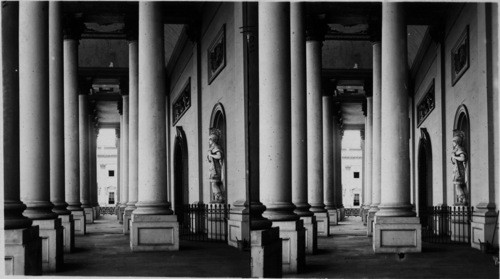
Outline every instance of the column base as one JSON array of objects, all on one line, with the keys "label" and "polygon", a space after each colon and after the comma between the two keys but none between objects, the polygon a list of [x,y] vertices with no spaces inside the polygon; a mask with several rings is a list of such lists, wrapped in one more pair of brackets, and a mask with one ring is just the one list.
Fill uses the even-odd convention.
[{"label": "column base", "polygon": [[[496,219],[495,204],[480,203],[475,207],[475,211],[473,213],[471,225],[471,247],[478,249],[482,249],[480,243],[489,243],[495,247],[499,246],[497,236],[493,237],[493,234],[495,230],[495,226],[497,226],[496,231],[498,234],[498,226],[496,223]],[[494,238],[494,244],[489,242]]]},{"label": "column base", "polygon": [[279,235],[279,227],[273,227],[265,230],[253,230],[250,232],[251,236],[251,277],[256,278],[282,278],[282,241]]},{"label": "column base", "polygon": [[305,250],[306,254],[315,254],[317,251],[317,238],[318,234],[317,231],[317,227],[316,216],[301,216],[300,218],[303,222],[303,223],[305,230]]},{"label": "column base", "polygon": [[120,205],[118,208],[117,212],[118,216],[118,220],[120,224],[123,224],[123,218],[124,212],[126,207]]},{"label": "column base", "polygon": [[87,207],[89,208],[84,208],[84,211],[86,218],[85,217],[86,224],[92,224],[94,221],[94,211],[92,207]]},{"label": "column base", "polygon": [[75,243],[75,227],[74,222],[73,215],[59,215],[63,229],[63,248],[64,252],[68,252],[69,253],[74,251]]},{"label": "column base", "polygon": [[362,209],[361,218],[362,216],[362,221],[364,226],[367,226],[368,221],[369,207],[368,205],[367,207],[363,207]]},{"label": "column base", "polygon": [[313,212],[315,217],[316,217],[317,227],[317,235],[320,236],[329,236],[330,229],[329,218],[329,217],[327,212]]},{"label": "column base", "polygon": [[329,226],[334,226],[338,225],[338,221],[339,217],[336,209],[331,209],[326,212],[328,212],[329,222]]},{"label": "column base", "polygon": [[418,217],[397,217],[375,216],[373,239],[373,249],[375,253],[418,253],[422,251],[421,230],[421,225]]},{"label": "column base", "polygon": [[33,220],[33,225],[39,226],[39,235],[41,239],[42,243],[41,249],[42,259],[42,270],[45,272],[53,272],[57,271],[61,269],[64,263],[64,245],[63,247],[64,239],[63,228],[61,224],[61,219],[57,218],[58,219],[42,220]]},{"label": "column base", "polygon": [[128,235],[130,231],[131,216],[133,211],[133,209],[126,209],[124,210],[123,219],[123,234]]},{"label": "column base", "polygon": [[131,217],[130,238],[130,247],[133,252],[142,251],[174,251],[179,250],[179,225],[176,215],[160,215],[136,214],[132,213]]},{"label": "column base", "polygon": [[4,230],[5,250],[4,260],[5,268],[5,275],[42,275],[42,241],[39,235],[39,226],[31,226],[23,229],[14,229]]},{"label": "column base", "polygon": [[85,218],[86,216],[83,210],[79,211],[71,211],[71,215],[73,216],[74,224],[74,234],[77,235],[85,235],[86,233],[86,225]]},{"label": "column base", "polygon": [[369,211],[367,217],[367,236],[373,236],[374,225],[375,215],[375,213],[378,211]]},{"label": "column base", "polygon": [[279,235],[282,240],[282,271],[284,274],[289,273],[298,273],[302,272],[305,267],[305,231],[302,220],[295,221],[273,221],[273,226],[279,226]]},{"label": "column base", "polygon": [[248,202],[239,200],[235,202],[230,210],[229,218],[228,223],[228,245],[235,247],[238,247],[238,242],[248,243],[250,239],[250,230],[249,226],[250,224],[249,217],[249,213]]},{"label": "column base", "polygon": [[345,209],[346,208],[342,207],[338,209],[339,213],[339,221],[343,221],[345,218]]}]

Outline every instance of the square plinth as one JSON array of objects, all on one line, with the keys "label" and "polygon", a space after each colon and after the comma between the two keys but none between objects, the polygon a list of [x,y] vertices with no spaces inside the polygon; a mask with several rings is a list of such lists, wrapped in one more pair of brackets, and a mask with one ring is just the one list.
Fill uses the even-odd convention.
[{"label": "square plinth", "polygon": [[306,254],[315,254],[317,251],[317,236],[318,238],[317,229],[316,216],[303,216],[299,218],[303,221],[305,232],[305,248]]},{"label": "square plinth", "polygon": [[134,210],[125,210],[123,216],[123,234],[129,234],[130,230],[131,219],[132,211]]},{"label": "square plinth", "polygon": [[337,210],[335,209],[331,210],[328,210],[329,222],[329,227],[338,225],[339,215],[338,217]]},{"label": "square plinth", "polygon": [[418,253],[422,251],[421,232],[421,225],[418,217],[393,217],[375,216],[373,236],[373,249],[375,253]]},{"label": "square plinth", "polygon": [[317,235],[320,236],[329,236],[330,228],[328,212],[314,212],[314,216],[316,217],[317,227]]},{"label": "square plinth", "polygon": [[302,272],[305,266],[305,231],[302,220],[298,220],[296,221],[274,221],[272,226],[279,226],[279,231],[280,237],[282,240],[282,270],[284,274],[289,273],[298,273]]},{"label": "square plinth", "polygon": [[249,224],[250,226],[249,215],[249,209],[247,203],[243,201],[238,201],[233,204],[233,206],[230,210],[228,224],[227,223],[228,237],[228,244],[234,247],[238,247],[238,241],[249,242],[250,240],[250,231]]},{"label": "square plinth", "polygon": [[131,250],[135,252],[140,251],[170,251],[179,250],[179,225],[176,215],[158,215],[136,214],[132,213],[131,217],[130,236],[130,244]]},{"label": "square plinth", "polygon": [[85,214],[83,210],[79,211],[72,211],[71,214],[73,216],[74,224],[74,231],[75,235],[85,235],[86,231],[86,225]]},{"label": "square plinth", "polygon": [[94,221],[94,211],[92,207],[88,207],[90,208],[84,208],[85,216],[85,218],[86,224],[92,224]]},{"label": "square plinth", "polygon": [[44,220],[33,220],[33,225],[39,226],[39,235],[42,241],[42,270],[48,272],[54,272],[59,270],[62,268],[64,261],[64,249],[63,245],[64,239],[64,235],[63,228],[61,224],[61,219],[57,218],[58,219]]},{"label": "square plinth", "polygon": [[70,252],[74,251],[75,243],[75,233],[73,216],[71,215],[58,215],[61,220],[61,224],[63,228],[63,246],[64,252]]},{"label": "square plinth", "polygon": [[16,229],[4,230],[5,249],[4,253],[5,275],[42,275],[42,241],[39,235],[39,226],[32,226],[24,229]]},{"label": "square plinth", "polygon": [[373,236],[374,225],[375,215],[376,211],[371,211],[373,212],[369,212],[367,216],[367,236]]},{"label": "square plinth", "polygon": [[279,235],[279,227],[274,227],[266,230],[253,230],[250,232],[251,238],[251,277],[258,278],[282,278],[282,241]]}]

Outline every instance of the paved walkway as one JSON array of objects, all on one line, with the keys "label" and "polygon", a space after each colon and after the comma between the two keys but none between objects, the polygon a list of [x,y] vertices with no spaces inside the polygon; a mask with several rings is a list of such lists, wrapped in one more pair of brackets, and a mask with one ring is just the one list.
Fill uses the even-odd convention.
[{"label": "paved walkway", "polygon": [[59,272],[45,275],[72,276],[129,276],[136,277],[140,276],[155,277],[250,277],[250,251],[240,251],[223,243],[214,243],[181,241],[180,251],[170,252],[142,252],[134,253],[129,250],[129,237],[121,233],[122,228],[116,219],[115,215],[104,215],[93,224],[87,224],[87,236],[77,236],[75,241],[77,249],[74,253],[64,255],[64,269]]},{"label": "paved walkway", "polygon": [[423,252],[416,254],[405,254],[405,258],[400,258],[395,254],[373,254],[371,238],[366,237],[366,227],[362,225],[360,217],[349,217],[346,221],[341,223],[332,230],[333,236],[318,239],[319,254],[307,256],[305,272],[297,275],[286,275],[287,277],[306,278],[483,278],[499,278],[499,268],[495,266],[492,255],[482,253],[465,245],[447,244],[432,244],[423,242]]}]

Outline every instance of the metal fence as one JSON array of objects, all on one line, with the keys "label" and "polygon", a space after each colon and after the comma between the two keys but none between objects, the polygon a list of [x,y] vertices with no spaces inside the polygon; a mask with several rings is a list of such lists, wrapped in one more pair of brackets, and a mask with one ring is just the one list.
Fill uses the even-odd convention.
[{"label": "metal fence", "polygon": [[427,242],[438,243],[463,243],[470,244],[471,240],[471,224],[473,209],[473,207],[463,206],[433,206],[419,211],[419,214],[422,226],[422,240]]},{"label": "metal fence", "polygon": [[357,208],[345,208],[345,216],[360,216],[360,209],[359,207]]},{"label": "metal fence", "polygon": [[228,221],[230,205],[224,204],[187,204],[189,205],[176,206],[175,212],[178,217],[179,223],[179,239],[196,241],[217,242],[227,242],[228,232]]},{"label": "metal fence", "polygon": [[112,206],[107,207],[100,207],[100,214],[103,215],[115,215],[116,213],[116,207],[114,206]]}]

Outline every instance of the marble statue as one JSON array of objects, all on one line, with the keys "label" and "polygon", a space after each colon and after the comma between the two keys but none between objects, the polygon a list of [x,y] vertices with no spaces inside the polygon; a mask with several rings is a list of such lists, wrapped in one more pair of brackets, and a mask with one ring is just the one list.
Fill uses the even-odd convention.
[{"label": "marble statue", "polygon": [[209,142],[209,148],[207,154],[207,158],[210,165],[209,168],[209,178],[210,184],[212,191],[211,201],[220,203],[224,202],[224,189],[222,180],[223,162],[224,155],[221,146],[219,145],[219,141],[221,137],[221,131],[218,129],[212,128],[214,129],[210,129]]},{"label": "marble statue", "polygon": [[467,205],[468,201],[467,198],[468,193],[467,186],[467,162],[468,158],[467,153],[464,146],[463,147],[465,134],[464,136],[463,131],[459,131],[455,130],[454,135],[452,139],[453,149],[451,155],[451,161],[453,168],[453,184],[455,188],[456,192],[455,191],[456,198],[455,202],[460,205]]}]

